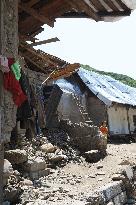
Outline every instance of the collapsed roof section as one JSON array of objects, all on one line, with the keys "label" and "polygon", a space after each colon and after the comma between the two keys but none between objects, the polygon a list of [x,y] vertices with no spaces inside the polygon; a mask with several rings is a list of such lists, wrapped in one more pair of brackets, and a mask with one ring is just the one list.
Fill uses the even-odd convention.
[{"label": "collapsed roof section", "polygon": [[106,19],[111,17],[111,21],[112,21],[118,17],[126,16],[130,15],[132,10],[136,7],[136,0],[19,0],[19,34],[23,37],[28,40],[34,40],[34,37],[43,30],[42,25],[47,24],[52,27],[54,26],[55,19],[58,18],[62,17],[69,18],[90,18],[96,21],[105,21]]},{"label": "collapsed roof section", "polygon": [[80,67],[80,64],[74,63],[76,64],[70,64],[67,62],[63,60],[52,55],[46,53],[40,50],[36,50],[29,45],[30,44],[24,43],[26,44],[20,44],[19,50],[21,55],[22,56],[24,57],[27,64],[30,69],[32,70],[46,74],[52,74],[49,78],[53,80],[56,79],[60,77],[65,77],[71,75],[77,69]]}]

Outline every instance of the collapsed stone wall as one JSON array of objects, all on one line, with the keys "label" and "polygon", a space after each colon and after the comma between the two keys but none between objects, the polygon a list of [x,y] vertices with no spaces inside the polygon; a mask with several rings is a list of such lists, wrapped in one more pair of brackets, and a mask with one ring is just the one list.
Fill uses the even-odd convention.
[{"label": "collapsed stone wall", "polygon": [[81,151],[86,152],[92,150],[99,150],[105,152],[105,151],[107,147],[107,143],[101,134],[98,127],[93,125],[90,125],[86,123],[72,123],[71,121],[65,120],[61,120],[60,124],[61,128],[67,131],[74,145],[76,145]]},{"label": "collapsed stone wall", "polygon": [[86,101],[87,103],[87,110],[89,114],[89,115],[93,121],[95,125],[100,126],[102,122],[103,121],[107,120],[107,113],[105,104],[101,101],[95,96],[88,96]]},{"label": "collapsed stone wall", "polygon": [[120,167],[120,168],[112,177],[113,182],[112,182],[101,187],[93,192],[89,193],[89,191],[86,197],[88,204],[95,205],[120,205],[131,204],[135,204],[136,191],[135,182],[136,178],[135,177],[135,171],[131,165],[124,165]]}]

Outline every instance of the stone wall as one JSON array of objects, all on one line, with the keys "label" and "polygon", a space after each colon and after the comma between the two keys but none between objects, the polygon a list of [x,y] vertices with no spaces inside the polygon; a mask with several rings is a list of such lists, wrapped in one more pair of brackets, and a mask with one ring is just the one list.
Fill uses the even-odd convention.
[{"label": "stone wall", "polygon": [[41,85],[42,83],[48,76],[49,75],[45,74],[39,72],[33,71],[28,68],[26,68],[25,71],[26,74],[29,79],[30,84],[37,85]]},{"label": "stone wall", "polygon": [[[17,58],[18,52],[18,1],[16,0],[2,0],[4,1],[0,1],[0,54],[7,57]],[[1,140],[5,141],[9,140],[11,131],[15,125],[16,121],[16,107],[13,102],[12,99],[12,95],[8,92],[3,89],[3,96],[1,106],[1,117],[2,121],[1,132]]]},{"label": "stone wall", "polygon": [[102,121],[107,120],[107,114],[105,104],[96,97],[94,96],[95,97],[91,96],[88,96],[87,101],[87,110],[89,114],[90,118],[91,118],[95,125],[100,126]]},{"label": "stone wall", "polygon": [[[0,55],[2,55],[8,57],[12,57],[16,58],[18,53],[18,1],[16,0],[1,0],[0,3]],[[0,204],[2,204],[3,182],[3,168],[4,160],[3,141],[9,139],[11,130],[15,126],[16,116],[16,107],[13,103],[12,98],[10,93],[6,92],[3,88],[3,76],[1,72],[0,74],[0,92],[1,90],[0,96],[1,94],[0,103]]]}]

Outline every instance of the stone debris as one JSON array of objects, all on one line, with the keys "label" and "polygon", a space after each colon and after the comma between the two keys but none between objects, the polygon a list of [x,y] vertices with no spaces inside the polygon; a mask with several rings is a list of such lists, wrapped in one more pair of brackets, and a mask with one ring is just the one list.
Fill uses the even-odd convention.
[{"label": "stone debris", "polygon": [[11,150],[5,151],[5,155],[4,155],[6,159],[10,161],[12,165],[17,164],[15,165],[21,164],[27,161],[28,160],[28,156],[26,151],[25,150],[15,149],[16,150]]},{"label": "stone debris", "polygon": [[4,173],[3,178],[3,185],[5,186],[8,182],[8,180],[11,175],[13,175],[13,169],[11,164],[8,160],[4,159],[4,166],[3,175]]},{"label": "stone debris", "polygon": [[47,168],[46,162],[45,162],[44,158],[40,157],[38,157],[34,158],[28,159],[28,161],[22,165],[23,170],[26,172],[33,172],[43,170],[46,168]]},{"label": "stone debris", "polygon": [[[93,156],[100,156],[100,150],[92,150],[81,154],[79,150],[72,146],[68,134],[61,130],[51,130],[46,132],[46,137],[41,137],[34,139],[30,142],[24,138],[18,146],[16,153],[26,153],[27,157],[27,161],[22,161],[21,163],[19,156],[18,158],[20,162],[13,163],[13,168],[11,163],[5,158],[5,172],[4,197],[5,201],[3,205],[10,205],[9,202],[20,205],[38,205],[36,204],[59,205],[71,204],[84,205],[124,205],[131,204],[127,200],[128,195],[131,200],[134,195],[134,185],[133,181],[135,176],[131,165],[118,165],[118,169],[114,173],[110,171],[110,175],[106,169],[107,161],[110,162],[112,155],[107,155],[106,157],[95,160]],[[89,156],[91,163],[90,163],[87,157]],[[23,150],[26,152],[19,152]]]},{"label": "stone debris", "polygon": [[44,144],[40,147],[41,151],[48,153],[54,153],[56,151],[57,147],[52,145],[51,143],[46,143],[48,144]]},{"label": "stone debris", "polygon": [[98,162],[101,158],[101,153],[97,150],[90,150],[92,151],[85,152],[85,156],[87,161],[90,162],[95,163],[93,162]]}]

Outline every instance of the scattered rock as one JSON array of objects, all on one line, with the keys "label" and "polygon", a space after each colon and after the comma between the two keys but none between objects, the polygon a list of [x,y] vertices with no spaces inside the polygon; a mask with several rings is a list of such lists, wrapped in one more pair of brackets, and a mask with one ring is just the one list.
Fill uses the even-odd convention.
[{"label": "scattered rock", "polygon": [[100,152],[97,150],[90,150],[92,151],[85,152],[85,156],[87,161],[90,162],[98,162],[100,160],[101,156]]},{"label": "scattered rock", "polygon": [[45,160],[41,157],[36,157],[38,158],[33,158],[29,159],[25,164],[24,163],[22,167],[25,172],[35,172],[40,170],[44,170],[47,166]]},{"label": "scattered rock", "polygon": [[54,153],[56,151],[57,147],[52,145],[51,143],[46,143],[48,144],[44,144],[40,147],[41,151],[48,153]]},{"label": "scattered rock", "polygon": [[99,169],[103,168],[103,165],[99,164],[101,165],[97,165],[97,169]]},{"label": "scattered rock", "polygon": [[121,180],[124,181],[125,180],[125,176],[121,174],[115,174],[111,176],[111,177],[113,181],[117,181]]},{"label": "scattered rock", "polygon": [[61,161],[66,158],[68,158],[64,155],[55,155],[54,153],[54,155],[49,158],[49,159],[51,162],[55,162],[56,163]]},{"label": "scattered rock", "polygon": [[97,172],[96,175],[105,175],[105,173],[103,172]]},{"label": "scattered rock", "polygon": [[128,165],[135,166],[136,164],[136,162],[135,162],[131,160],[123,160],[118,164],[121,165]]},{"label": "scattered rock", "polygon": [[9,201],[13,203],[14,202],[15,204],[18,200],[22,191],[21,190],[18,186],[17,188],[12,186],[9,186],[5,188],[4,193],[4,199],[7,201]]},{"label": "scattered rock", "polygon": [[22,186],[26,185],[27,186],[33,186],[33,182],[32,181],[28,179],[24,179],[24,181],[21,181],[20,184]]},{"label": "scattered rock", "polygon": [[4,173],[3,178],[3,184],[4,186],[8,183],[8,179],[12,174],[13,176],[13,169],[11,164],[8,160],[4,159],[4,166],[3,175]]}]

